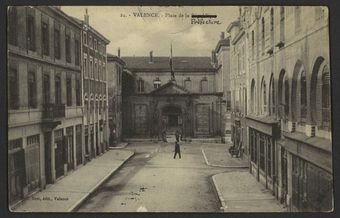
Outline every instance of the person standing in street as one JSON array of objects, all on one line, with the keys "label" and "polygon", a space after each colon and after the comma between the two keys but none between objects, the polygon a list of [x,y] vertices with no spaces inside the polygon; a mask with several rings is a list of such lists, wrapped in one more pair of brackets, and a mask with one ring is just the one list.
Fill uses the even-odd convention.
[{"label": "person standing in street", "polygon": [[180,134],[179,130],[176,130],[175,136],[176,138],[176,142],[179,142]]},{"label": "person standing in street", "polygon": [[177,140],[175,143],[175,151],[174,158],[175,160],[177,153],[179,155],[179,159],[181,159],[180,146]]}]

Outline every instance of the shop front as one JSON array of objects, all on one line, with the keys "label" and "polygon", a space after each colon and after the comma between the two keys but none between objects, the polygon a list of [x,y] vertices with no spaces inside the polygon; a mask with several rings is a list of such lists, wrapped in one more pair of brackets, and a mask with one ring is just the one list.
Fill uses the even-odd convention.
[{"label": "shop front", "polygon": [[247,125],[249,129],[249,142],[250,164],[250,173],[252,173],[260,183],[264,184],[266,188],[271,190],[275,196],[278,196],[279,181],[278,180],[278,166],[277,147],[276,142],[279,138],[279,128],[276,121],[266,118],[264,119],[251,117],[247,116]]}]

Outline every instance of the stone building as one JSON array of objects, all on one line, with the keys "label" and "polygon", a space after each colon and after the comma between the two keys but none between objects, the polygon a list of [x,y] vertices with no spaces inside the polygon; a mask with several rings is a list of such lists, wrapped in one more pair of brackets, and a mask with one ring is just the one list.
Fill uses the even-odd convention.
[{"label": "stone building", "polygon": [[36,7],[17,6],[9,8],[8,13],[8,151],[8,179],[9,201],[11,206],[39,188],[44,188],[47,183],[53,183],[61,176],[66,175],[68,171],[76,169],[84,160],[82,142],[82,104],[80,54],[81,32],[80,26],[57,7],[40,6]]},{"label": "stone building", "polygon": [[247,54],[246,50],[247,48],[247,42],[245,34],[245,29],[242,22],[238,21],[233,22],[228,26],[227,31],[230,35],[230,39],[231,43],[230,47],[231,51],[230,58],[231,65],[230,66],[230,75],[231,103],[232,107],[231,120],[231,135],[234,148],[238,155],[242,156],[248,154],[247,143],[245,143],[247,139],[246,129],[246,121],[245,116],[247,113],[247,66],[246,68]]},{"label": "stone building", "polygon": [[[110,131],[109,140],[110,141],[109,145],[112,146],[120,142],[122,134],[122,92],[123,74],[123,70],[125,66],[125,62],[120,58],[120,54],[118,56],[107,54],[107,75],[108,97],[108,103],[109,125],[109,133]],[[119,49],[118,53],[120,53]]]},{"label": "stone building", "polygon": [[82,28],[82,42],[81,51],[83,79],[83,91],[84,111],[84,115],[83,119],[84,123],[84,132],[85,154],[86,159],[89,160],[106,151],[108,147],[109,138],[108,121],[108,111],[107,88],[107,77],[106,66],[107,62],[106,47],[109,42],[110,41],[92,27],[89,22],[89,16],[86,8],[86,13],[84,16],[84,21],[74,18]]},{"label": "stone building", "polygon": [[220,34],[220,39],[217,44],[214,51],[213,51],[216,56],[216,66],[217,70],[216,77],[216,88],[218,92],[223,92],[223,102],[224,102],[222,110],[224,113],[224,119],[222,125],[222,135],[225,135],[228,140],[230,139],[231,129],[231,119],[230,121],[231,115],[230,111],[231,107],[231,102],[230,79],[230,41],[228,36],[226,39],[224,31]]},{"label": "stone building", "polygon": [[[242,99],[243,94],[239,95],[244,109],[240,116],[245,117],[241,123],[241,128],[245,129],[239,136],[234,137],[243,138],[244,151],[249,153],[250,165],[250,171],[258,181],[264,184],[283,203],[288,205],[290,211],[330,211],[333,206],[333,183],[330,103],[329,38],[328,11],[326,7],[303,7],[299,6],[283,7],[256,6],[256,7],[240,7],[240,17],[233,28],[236,32],[235,37],[231,36],[231,42],[236,41],[238,36],[244,40],[245,56],[245,88],[243,83],[235,83],[235,90],[245,90],[246,96]],[[232,110],[236,115],[239,110],[236,103]],[[237,95],[232,95],[233,102],[237,102]],[[236,53],[231,52],[231,58],[237,58]],[[232,75],[243,73],[238,71],[232,71]],[[237,51],[243,53],[242,49]],[[230,63],[238,63],[234,61]]]},{"label": "stone building", "polygon": [[[154,57],[151,51],[150,56],[142,57],[124,57],[122,58],[126,64],[126,69],[133,74],[134,91],[127,96],[123,111],[123,134],[127,137],[159,137],[162,132],[172,133],[176,130],[181,130],[184,137],[197,137],[220,136],[221,132],[223,113],[221,113],[223,102],[223,92],[218,92],[216,88],[216,68],[212,58],[206,57],[175,57],[171,58],[173,70],[171,70],[169,57]],[[174,79],[172,79],[171,72],[174,71]]]}]

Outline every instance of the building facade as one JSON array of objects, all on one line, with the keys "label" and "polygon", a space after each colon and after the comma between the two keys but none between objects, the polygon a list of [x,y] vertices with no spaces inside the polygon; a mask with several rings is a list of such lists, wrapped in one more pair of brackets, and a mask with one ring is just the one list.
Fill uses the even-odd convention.
[{"label": "building facade", "polygon": [[87,161],[106,151],[109,145],[108,112],[107,87],[107,71],[106,73],[107,62],[106,47],[109,42],[110,41],[89,25],[89,16],[86,8],[86,13],[83,21],[74,18],[82,28],[82,39],[81,50],[83,81],[83,90],[84,112],[83,120],[84,122],[84,131],[85,157]]},{"label": "building facade", "polygon": [[14,204],[39,188],[44,188],[46,184],[55,182],[57,178],[64,176],[68,171],[76,169],[84,160],[82,141],[82,104],[80,54],[81,32],[80,26],[57,7],[48,7],[44,6],[34,7],[18,6],[9,8],[8,13],[8,166],[9,204]]},{"label": "building facade", "polygon": [[248,155],[247,143],[245,143],[247,139],[246,128],[245,116],[247,113],[247,69],[246,65],[247,55],[246,48],[247,50],[247,42],[245,34],[245,28],[240,20],[233,22],[228,26],[227,31],[230,35],[230,47],[231,51],[230,58],[231,65],[230,66],[230,78],[231,100],[232,98],[231,105],[232,109],[231,116],[231,137],[235,153],[239,156]]},{"label": "building facade", "polygon": [[[299,6],[283,7],[255,6],[257,7],[240,7],[240,17],[230,31],[236,30],[235,35],[231,34],[231,44],[236,47],[238,39],[240,47],[245,48],[245,76],[244,83],[234,83],[234,90],[245,91],[239,97],[244,105],[241,114],[241,133],[235,132],[234,139],[242,138],[245,152],[249,153],[250,171],[257,180],[265,185],[283,203],[287,205],[291,211],[330,211],[333,207],[333,183],[330,102],[329,37],[328,12],[327,7],[303,7]],[[232,94],[232,102],[235,102],[233,113],[237,114],[239,110],[237,106],[237,94]],[[232,75],[243,73],[241,69],[231,71]],[[237,53],[231,52],[231,60],[237,57]],[[235,127],[237,121],[235,116]],[[238,52],[243,53],[243,49]]]},{"label": "building facade", "polygon": [[226,39],[224,31],[220,34],[220,38],[213,52],[216,57],[216,65],[217,71],[215,79],[216,79],[216,88],[218,92],[223,92],[223,106],[222,111],[224,111],[224,119],[222,123],[222,130],[224,130],[222,134],[228,142],[230,140],[231,132],[231,102],[230,79],[230,41],[228,36]]},{"label": "building facade", "polygon": [[107,78],[108,94],[108,103],[109,125],[109,146],[113,146],[121,141],[122,133],[122,92],[123,74],[123,70],[125,66],[125,62],[118,56],[115,56],[108,53],[107,58],[107,72],[108,80]]},{"label": "building facade", "polygon": [[122,57],[126,64],[126,68],[132,73],[134,82],[134,91],[127,96],[123,111],[123,133],[125,137],[149,137],[160,138],[161,132],[173,133],[177,130],[182,131],[184,137],[220,136],[223,116],[222,109],[223,99],[222,101],[223,93],[216,90],[216,71],[215,64],[211,58],[207,57],[175,57],[171,59],[175,78],[172,79],[169,61],[169,57],[154,57],[151,51],[149,57]]}]

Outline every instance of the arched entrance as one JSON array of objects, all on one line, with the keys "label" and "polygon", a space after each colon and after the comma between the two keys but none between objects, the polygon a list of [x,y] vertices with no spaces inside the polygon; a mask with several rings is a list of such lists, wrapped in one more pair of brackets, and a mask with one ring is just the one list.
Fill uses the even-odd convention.
[{"label": "arched entrance", "polygon": [[180,107],[175,105],[169,105],[162,108],[162,118],[165,125],[166,123],[166,128],[168,132],[175,132],[176,130],[181,128],[182,126],[183,121],[182,120],[182,111]]}]

